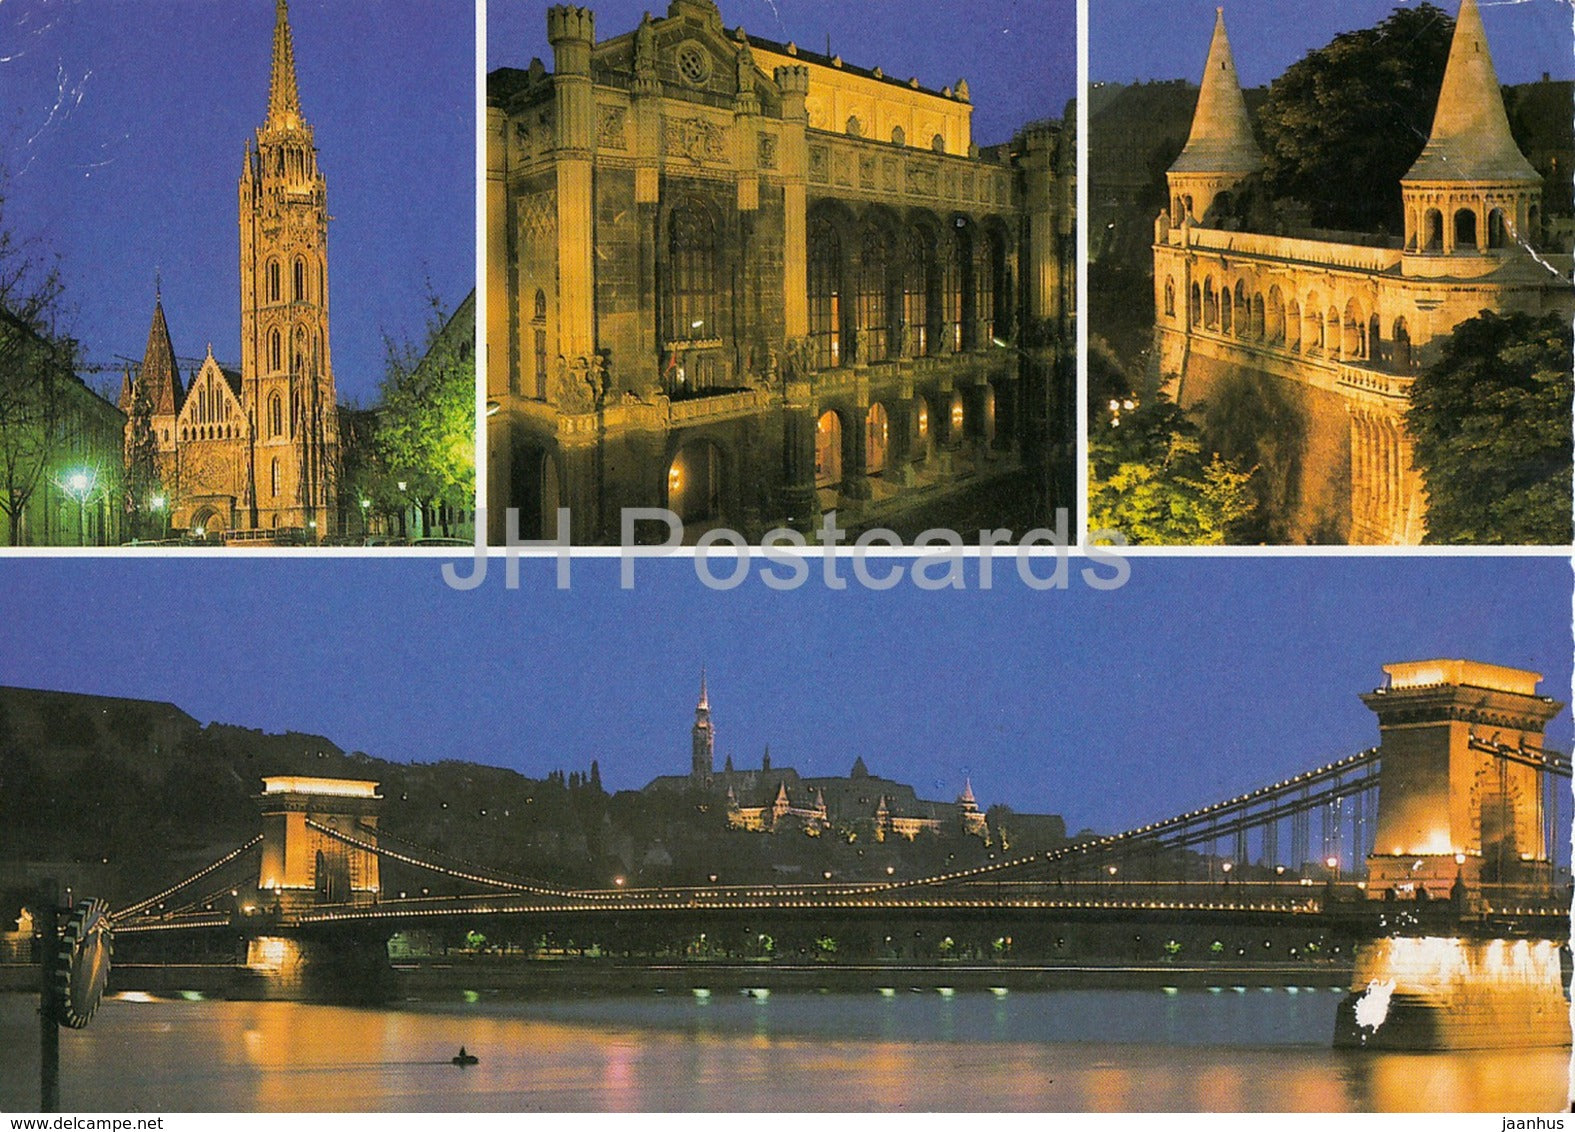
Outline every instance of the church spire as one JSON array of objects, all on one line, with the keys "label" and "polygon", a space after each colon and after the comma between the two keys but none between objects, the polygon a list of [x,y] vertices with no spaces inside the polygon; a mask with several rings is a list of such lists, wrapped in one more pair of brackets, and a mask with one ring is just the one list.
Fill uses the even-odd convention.
[{"label": "church spire", "polygon": [[697,705],[697,711],[709,711],[707,688],[706,669],[703,663],[702,668],[699,698]]},{"label": "church spire", "polygon": [[180,386],[178,370],[171,339],[162,307],[161,297],[156,286],[155,305],[144,357],[136,378],[137,383],[146,384],[153,415],[173,415],[177,410],[180,397]]},{"label": "church spire", "polygon": [[1264,160],[1255,139],[1226,31],[1222,8],[1217,8],[1215,25],[1188,142],[1170,170],[1174,173],[1198,172],[1246,174],[1259,171]]},{"label": "church spire", "polygon": [[1410,181],[1507,181],[1540,183],[1540,179],[1513,140],[1486,35],[1476,0],[1462,0],[1428,144],[1403,180]]},{"label": "church spire", "polygon": [[298,128],[303,124],[296,78],[292,36],[288,16],[287,0],[277,0],[268,114],[265,129]]}]

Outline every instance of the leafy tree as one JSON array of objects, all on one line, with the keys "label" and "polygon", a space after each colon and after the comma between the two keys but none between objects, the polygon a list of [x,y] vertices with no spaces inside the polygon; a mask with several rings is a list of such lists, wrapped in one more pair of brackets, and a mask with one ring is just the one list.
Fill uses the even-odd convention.
[{"label": "leafy tree", "polygon": [[3,220],[3,201],[0,197],[0,510],[7,519],[11,545],[22,545],[27,539],[23,515],[37,490],[45,481],[66,437],[68,383],[73,381],[74,342],[54,336],[50,329],[59,311],[62,287],[57,272],[45,264],[6,229]]},{"label": "leafy tree", "polygon": [[1437,362],[1426,368],[1413,385],[1407,423],[1415,443],[1415,461],[1428,490],[1427,542],[1460,544],[1569,544],[1572,539],[1572,382],[1570,361],[1575,343],[1568,317],[1554,313],[1536,317],[1520,313],[1498,315],[1486,311],[1456,327]]},{"label": "leafy tree", "polygon": [[1272,85],[1257,118],[1265,144],[1267,186],[1277,196],[1294,198],[1308,207],[1312,224],[1341,229],[1400,231],[1404,225],[1398,182],[1420,153],[1430,132],[1455,23],[1441,8],[1427,3],[1397,9],[1376,27],[1344,33],[1291,66]]},{"label": "leafy tree", "polygon": [[474,434],[475,394],[474,311],[467,303],[451,321],[437,296],[429,296],[430,309],[424,346],[418,351],[413,345],[388,343],[388,369],[380,391],[383,403],[371,443],[372,454],[368,463],[376,471],[369,495],[385,510],[401,512],[407,498],[421,509],[428,530],[434,513],[442,517],[446,534],[448,515],[454,510],[469,510],[475,503]]},{"label": "leafy tree", "polygon": [[[151,391],[146,382],[139,381],[134,384],[130,413],[130,440],[126,449],[125,494],[124,504],[131,535],[135,538],[163,537],[164,517],[173,502],[166,495],[159,471],[157,437],[152,425],[153,408]],[[153,499],[164,496],[162,508],[153,504]]]},{"label": "leafy tree", "polygon": [[1089,529],[1119,531],[1134,545],[1220,545],[1240,540],[1243,523],[1255,510],[1250,484],[1254,474],[1215,454],[1204,460],[1197,427],[1176,404],[1159,394],[1143,400],[1126,388],[1119,370],[1094,343],[1089,356],[1090,417],[1089,456]]}]

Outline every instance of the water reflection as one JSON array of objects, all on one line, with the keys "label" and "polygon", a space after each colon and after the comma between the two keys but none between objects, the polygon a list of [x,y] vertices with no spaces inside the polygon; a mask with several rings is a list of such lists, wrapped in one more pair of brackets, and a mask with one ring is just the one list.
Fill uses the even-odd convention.
[{"label": "water reflection", "polygon": [[[605,1110],[609,1111],[756,1110],[1355,1110],[1550,1111],[1565,1106],[1567,1050],[1417,1054],[1340,1053],[1328,1048],[1339,991],[1250,993],[1127,991],[897,993],[756,996],[716,993],[707,1001],[686,994],[561,1001],[456,1000],[385,1011],[272,1003],[167,1000],[106,1002],[88,1029],[62,1035],[62,1100],[66,1110]],[[33,1001],[21,995],[0,997],[0,1045],[35,1056]],[[0,1067],[0,1109],[26,1109],[36,1098],[36,1060],[9,1058]],[[480,1064],[461,1070],[448,1062],[460,1044],[480,1056]]]}]

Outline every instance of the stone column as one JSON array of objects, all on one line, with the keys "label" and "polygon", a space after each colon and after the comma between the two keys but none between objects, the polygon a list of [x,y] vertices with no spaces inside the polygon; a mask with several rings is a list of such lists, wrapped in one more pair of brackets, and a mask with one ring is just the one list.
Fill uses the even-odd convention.
[{"label": "stone column", "polygon": [[556,5],[548,10],[548,37],[555,54],[555,130],[558,224],[559,353],[567,358],[588,357],[595,347],[594,274],[594,217],[592,175],[592,157],[595,126],[595,111],[590,65],[594,34],[594,14],[589,8]]},{"label": "stone column", "polygon": [[807,265],[807,148],[805,138],[808,118],[805,102],[808,86],[808,68],[802,64],[775,68],[774,76],[783,96],[778,158],[784,193],[784,241],[783,274],[784,332],[788,341],[808,336]]}]

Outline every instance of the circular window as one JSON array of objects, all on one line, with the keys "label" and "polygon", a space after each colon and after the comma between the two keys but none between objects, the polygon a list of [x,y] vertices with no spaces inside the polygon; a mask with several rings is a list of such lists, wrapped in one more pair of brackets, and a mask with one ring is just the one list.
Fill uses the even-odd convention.
[{"label": "circular window", "polygon": [[695,86],[702,86],[710,76],[711,68],[709,56],[700,45],[692,42],[686,42],[678,48],[676,60],[678,69],[684,80]]}]

